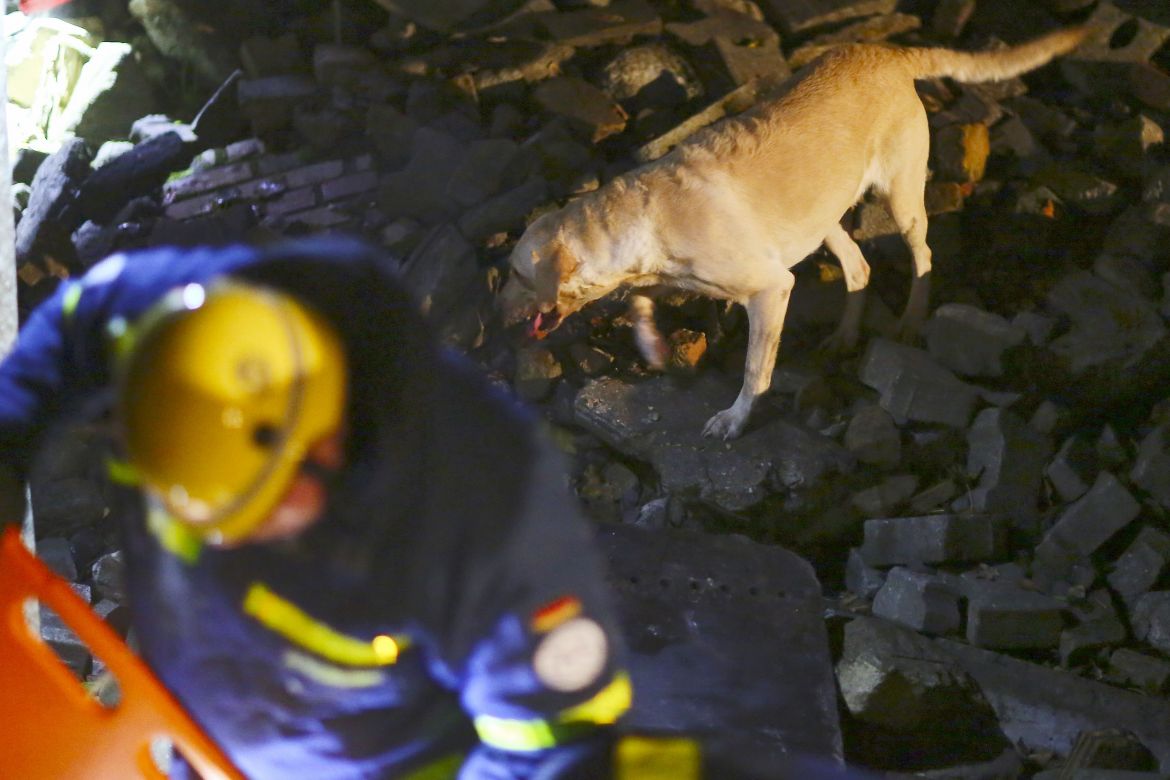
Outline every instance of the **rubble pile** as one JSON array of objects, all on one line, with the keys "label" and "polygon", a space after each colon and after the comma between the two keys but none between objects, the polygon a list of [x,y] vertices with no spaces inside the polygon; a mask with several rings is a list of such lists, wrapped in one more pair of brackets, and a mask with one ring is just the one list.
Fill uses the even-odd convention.
[{"label": "rubble pile", "polygon": [[[185,58],[206,87],[203,109],[181,118],[126,116],[115,133],[92,135],[74,102],[38,108],[73,136],[35,162],[17,228],[22,309],[112,251],[162,243],[256,241],[331,231],[361,234],[387,248],[445,342],[467,353],[546,415],[552,435],[574,459],[574,485],[624,571],[636,566],[612,539],[613,523],[689,549],[703,541],[763,573],[777,544],[813,562],[827,620],[801,623],[799,644],[835,670],[840,719],[817,741],[773,732],[777,744],[842,751],[847,760],[899,776],[949,777],[1159,776],[1170,769],[1170,158],[1170,13],[1162,2],[1139,0],[683,0],[546,0],[458,5],[353,0],[318,9],[269,34],[243,36],[235,50],[171,24],[168,56]],[[840,316],[846,290],[838,264],[822,250],[800,265],[772,388],[738,441],[705,441],[701,423],[736,396],[747,337],[741,310],[698,300],[665,301],[658,316],[673,351],[667,372],[651,372],[637,354],[621,301],[594,303],[540,343],[501,330],[491,317],[509,249],[533,217],[664,153],[695,130],[764,100],[799,66],[845,41],[992,48],[1087,18],[1094,31],[1072,55],[1020,79],[995,84],[919,83],[932,133],[929,242],[934,252],[932,315],[918,344],[898,343],[889,335],[909,284],[910,258],[884,205],[868,196],[845,219],[874,269],[860,350],[843,358],[817,350]],[[84,431],[55,446],[33,485],[41,553],[111,615],[120,601],[107,498],[95,480],[91,438]],[[706,617],[664,639],[681,644],[730,634],[711,598],[753,600],[755,586],[719,591],[727,566],[664,598]],[[103,61],[103,43],[89,39],[85,49],[54,43],[83,70]],[[94,670],[51,623],[44,630],[80,674]],[[162,25],[166,1],[136,2],[136,17]],[[133,78],[109,51],[110,91]],[[617,581],[625,605],[650,599]]]}]

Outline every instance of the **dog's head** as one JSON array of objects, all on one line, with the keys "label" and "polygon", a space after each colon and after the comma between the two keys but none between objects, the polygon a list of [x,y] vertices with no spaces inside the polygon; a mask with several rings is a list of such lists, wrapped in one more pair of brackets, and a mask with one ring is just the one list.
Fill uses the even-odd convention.
[{"label": "dog's head", "polygon": [[566,245],[553,219],[554,214],[543,216],[532,223],[518,242],[509,259],[510,275],[499,296],[498,305],[504,324],[508,326],[530,319],[529,334],[541,339],[560,325],[562,319],[581,307],[574,297],[565,294],[565,283],[577,270],[579,261]]}]

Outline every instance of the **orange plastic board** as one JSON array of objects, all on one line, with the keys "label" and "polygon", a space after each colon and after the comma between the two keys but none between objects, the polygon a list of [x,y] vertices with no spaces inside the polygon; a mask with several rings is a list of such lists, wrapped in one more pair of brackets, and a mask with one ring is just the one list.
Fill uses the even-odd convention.
[{"label": "orange plastic board", "polygon": [[[164,778],[150,757],[150,743],[156,738],[167,737],[205,780],[244,778],[214,743],[202,732],[148,668],[69,586],[23,547],[18,529],[9,526],[0,540],[0,731],[4,736],[4,747],[0,751],[0,777],[31,780],[69,778],[124,780],[132,778]],[[103,662],[120,683],[121,702],[109,709],[93,698],[50,648],[28,629],[23,610],[26,600],[35,599],[51,608]]]}]

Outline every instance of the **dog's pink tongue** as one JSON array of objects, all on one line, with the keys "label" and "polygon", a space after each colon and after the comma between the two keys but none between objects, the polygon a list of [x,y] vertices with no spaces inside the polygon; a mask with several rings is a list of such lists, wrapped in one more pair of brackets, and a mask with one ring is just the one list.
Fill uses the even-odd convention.
[{"label": "dog's pink tongue", "polygon": [[528,330],[528,336],[536,338],[541,338],[540,326],[542,322],[543,314],[538,312],[530,322]]}]

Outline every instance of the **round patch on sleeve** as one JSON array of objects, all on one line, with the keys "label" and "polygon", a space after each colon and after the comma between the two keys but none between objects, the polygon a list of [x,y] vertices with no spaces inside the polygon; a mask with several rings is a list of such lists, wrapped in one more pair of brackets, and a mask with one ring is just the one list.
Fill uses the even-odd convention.
[{"label": "round patch on sleeve", "polygon": [[534,653],[533,666],[538,679],[550,689],[562,692],[571,692],[579,690],[596,681],[605,668],[608,654],[608,642],[604,630],[593,620],[583,617],[576,617],[558,626],[542,638]]}]

